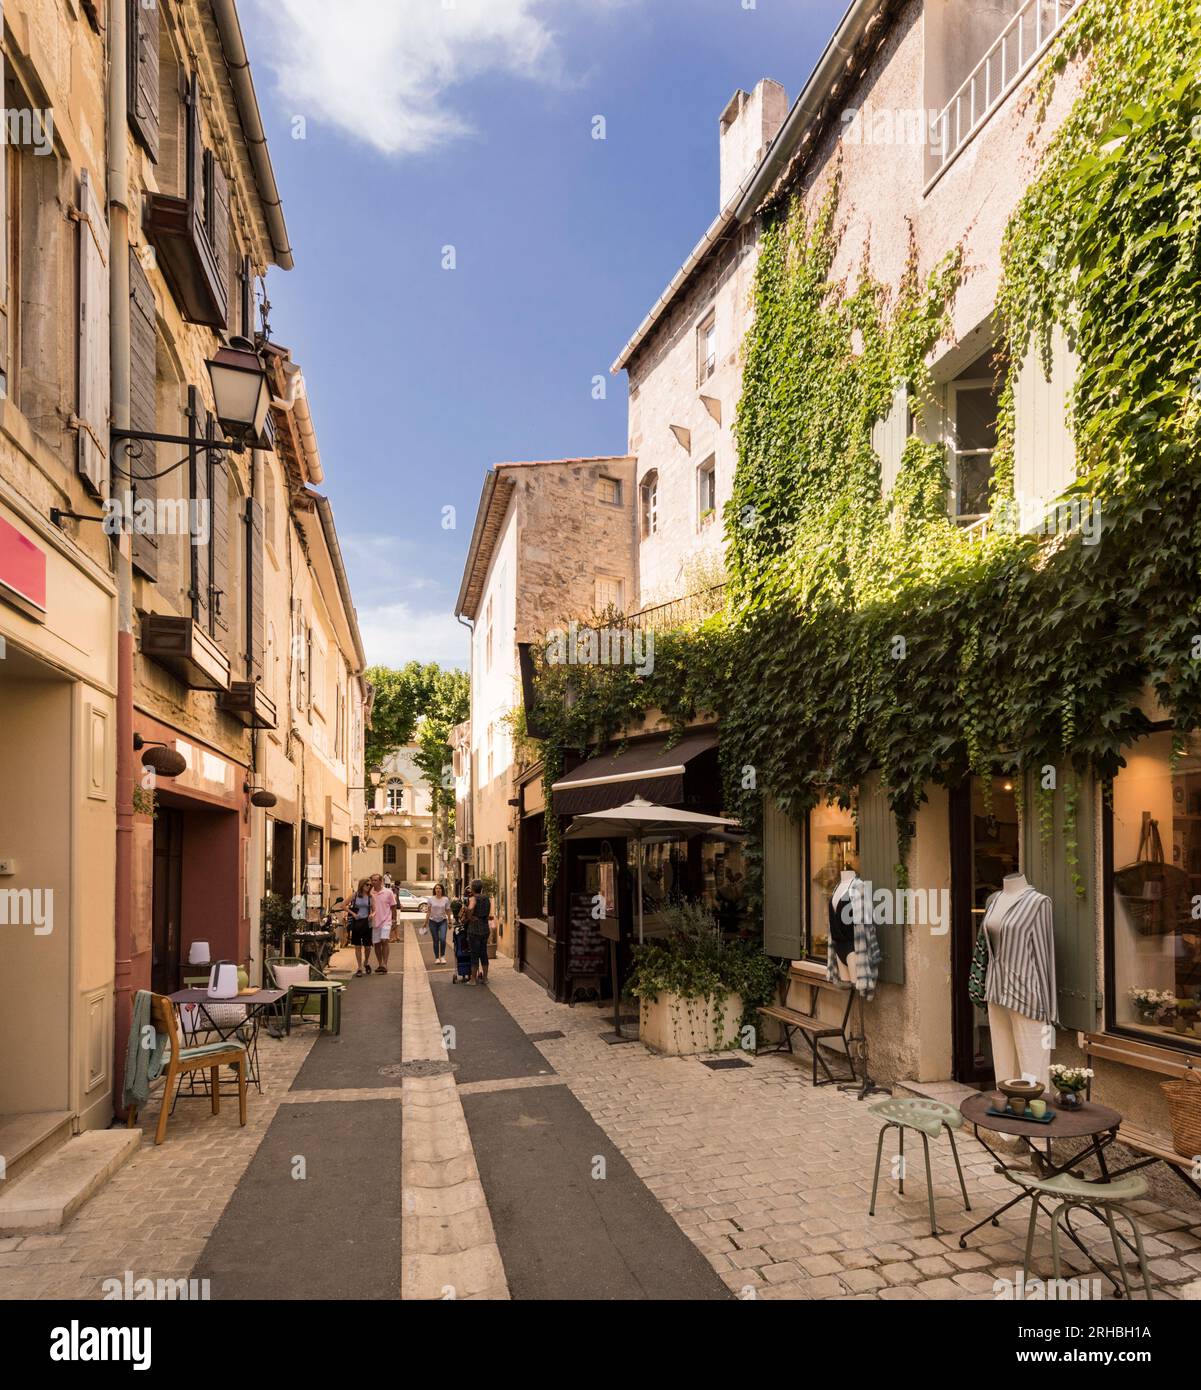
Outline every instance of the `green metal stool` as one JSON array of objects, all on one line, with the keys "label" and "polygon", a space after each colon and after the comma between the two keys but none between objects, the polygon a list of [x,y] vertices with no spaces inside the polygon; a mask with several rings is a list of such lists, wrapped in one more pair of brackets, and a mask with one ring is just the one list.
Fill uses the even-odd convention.
[{"label": "green metal stool", "polygon": [[966,1210],[971,1210],[963,1174],[955,1143],[954,1130],[962,1126],[963,1117],[957,1108],[939,1101],[916,1097],[894,1097],[870,1107],[872,1113],[881,1116],[885,1121],[879,1134],[869,1215],[874,1217],[883,1144],[886,1132],[891,1128],[897,1128],[901,1168],[898,1191],[904,1195],[904,1133],[907,1128],[919,1131],[924,1150],[931,1235],[937,1235],[928,1139],[935,1138],[945,1129],[948,1135]]},{"label": "green metal stool", "polygon": [[1045,1199],[1061,1199],[1052,1212],[1050,1200],[1046,1203],[1051,1219],[1051,1242],[1053,1277],[1057,1282],[1061,1277],[1060,1244],[1060,1219],[1079,1245],[1066,1214],[1077,1206],[1086,1208],[1107,1224],[1113,1245],[1117,1267],[1127,1299],[1132,1299],[1133,1295],[1122,1252],[1123,1238],[1119,1235],[1114,1218],[1115,1212],[1125,1217],[1134,1237],[1134,1249],[1148,1301],[1154,1298],[1140,1229],[1131,1211],[1123,1205],[1146,1195],[1147,1185],[1143,1179],[1133,1175],[1100,1182],[1090,1182],[1068,1173],[1060,1173],[1045,1180],[1006,1170],[1004,1175],[1028,1192],[1032,1202],[1023,1267],[1024,1277],[1029,1279],[1032,1248],[1041,1206]]}]

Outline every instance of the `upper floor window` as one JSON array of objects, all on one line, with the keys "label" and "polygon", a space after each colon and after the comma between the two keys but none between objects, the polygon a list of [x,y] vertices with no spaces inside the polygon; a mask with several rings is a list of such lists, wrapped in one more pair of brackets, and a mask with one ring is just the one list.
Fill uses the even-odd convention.
[{"label": "upper floor window", "polygon": [[387,810],[392,813],[402,813],[405,809],[405,793],[406,789],[402,781],[392,779],[387,788]]},{"label": "upper floor window", "polygon": [[715,456],[711,455],[697,468],[697,523],[700,528],[711,524],[716,511],[716,479]]},{"label": "upper floor window", "polygon": [[623,582],[620,578],[598,575],[595,582],[595,603],[596,611],[603,614],[610,608],[618,612],[623,610],[624,590]]},{"label": "upper floor window", "polygon": [[715,373],[717,362],[717,349],[715,313],[711,311],[697,329],[697,375],[698,385],[702,385]]},{"label": "upper floor window", "polygon": [[598,497],[602,503],[615,506],[620,506],[622,501],[622,484],[620,480],[606,475],[601,475],[598,481]]},{"label": "upper floor window", "polygon": [[948,417],[952,491],[955,521],[970,524],[988,514],[998,423],[998,387],[991,368],[991,349],[948,385]]},{"label": "upper floor window", "polygon": [[640,486],[641,518],[641,534],[644,539],[656,534],[658,530],[658,472],[653,470],[644,476]]},{"label": "upper floor window", "polygon": [[484,665],[485,671],[490,671],[492,667],[493,651],[493,601],[490,597],[486,605],[485,616],[484,649]]},{"label": "upper floor window", "polygon": [[979,130],[1025,76],[1082,0],[973,0],[968,5],[959,0],[925,0],[926,106],[938,113],[928,134],[926,178],[934,179]]}]

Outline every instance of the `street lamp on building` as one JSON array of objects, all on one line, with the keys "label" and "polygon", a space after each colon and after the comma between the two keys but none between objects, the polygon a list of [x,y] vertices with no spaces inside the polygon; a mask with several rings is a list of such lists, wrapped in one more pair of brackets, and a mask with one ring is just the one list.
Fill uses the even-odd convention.
[{"label": "street lamp on building", "polygon": [[266,442],[265,428],[271,398],[266,369],[252,343],[245,338],[233,337],[206,364],[210,379],[216,416],[226,436],[224,441],[210,441],[192,437],[114,428],[111,435],[115,443],[126,441],[177,444],[191,449],[242,452],[248,447],[262,447]]}]

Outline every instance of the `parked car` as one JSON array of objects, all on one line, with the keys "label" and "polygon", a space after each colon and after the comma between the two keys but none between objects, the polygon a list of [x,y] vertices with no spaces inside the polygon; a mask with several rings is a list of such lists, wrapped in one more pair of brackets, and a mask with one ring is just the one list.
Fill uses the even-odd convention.
[{"label": "parked car", "polygon": [[394,886],[393,890],[397,900],[397,907],[400,912],[408,911],[413,912],[420,911],[427,901],[426,897],[418,895],[408,888],[401,886]]}]

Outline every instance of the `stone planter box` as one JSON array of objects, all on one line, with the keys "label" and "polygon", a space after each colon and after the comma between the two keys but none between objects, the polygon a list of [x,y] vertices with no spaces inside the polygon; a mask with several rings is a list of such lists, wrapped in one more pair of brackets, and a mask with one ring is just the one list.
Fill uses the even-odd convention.
[{"label": "stone planter box", "polygon": [[[732,1047],[737,1044],[743,1007],[742,997],[732,993],[714,1002],[707,999],[686,999],[673,994],[661,993],[656,1001],[641,1001],[639,1037],[641,1042],[663,1055],[689,1056]],[[720,1033],[715,1015],[720,1015]]]}]

